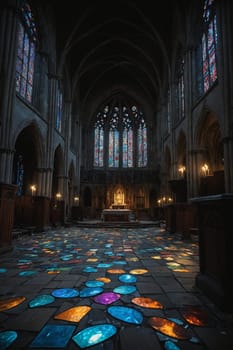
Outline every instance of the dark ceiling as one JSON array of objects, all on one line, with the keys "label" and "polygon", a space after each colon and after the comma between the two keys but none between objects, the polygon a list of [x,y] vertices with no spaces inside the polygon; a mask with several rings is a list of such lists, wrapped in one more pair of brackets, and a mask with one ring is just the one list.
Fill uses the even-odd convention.
[{"label": "dark ceiling", "polygon": [[167,86],[176,32],[182,32],[182,18],[185,11],[184,7],[187,2],[180,0],[153,1],[141,0],[118,0],[113,1],[99,0],[68,1],[64,2],[48,0],[55,18],[57,33],[57,48],[59,53],[58,70],[59,74],[64,74],[64,69],[72,82],[71,87],[72,98],[77,100],[83,115],[90,116],[99,105],[104,103],[108,97],[114,94],[123,94],[142,104],[150,106],[150,110],[156,112],[162,91]]}]

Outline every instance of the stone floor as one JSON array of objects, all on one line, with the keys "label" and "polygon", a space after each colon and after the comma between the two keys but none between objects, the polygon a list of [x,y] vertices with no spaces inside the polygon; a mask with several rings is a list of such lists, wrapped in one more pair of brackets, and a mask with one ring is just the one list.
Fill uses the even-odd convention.
[{"label": "stone floor", "polygon": [[[155,227],[117,228],[71,227],[67,228],[58,228],[45,232],[15,237],[13,250],[0,255],[0,349],[78,349],[89,347],[94,350],[176,350],[180,349],[195,350],[233,350],[233,319],[231,314],[223,313],[195,287],[195,277],[199,269],[198,240],[183,240],[180,235],[167,233],[163,228]],[[114,325],[114,333],[105,339],[98,334],[92,334],[92,340],[97,341],[96,345],[92,343],[84,344],[76,341],[76,334],[86,331],[92,326],[105,325]],[[86,315],[78,317],[74,311],[55,319],[55,316],[68,309],[87,305],[88,311]],[[106,301],[101,303],[97,297],[109,292],[118,297],[115,302]],[[48,304],[40,300],[39,304],[35,302],[35,297],[45,296],[53,299]],[[93,282],[101,281],[105,278],[102,287],[93,287]],[[119,307],[115,309],[115,314],[110,312],[113,305]],[[149,307],[148,300],[152,301],[153,307]],[[144,306],[137,302],[148,301]],[[124,274],[129,280],[121,280]],[[124,311],[118,314],[121,305]]]}]

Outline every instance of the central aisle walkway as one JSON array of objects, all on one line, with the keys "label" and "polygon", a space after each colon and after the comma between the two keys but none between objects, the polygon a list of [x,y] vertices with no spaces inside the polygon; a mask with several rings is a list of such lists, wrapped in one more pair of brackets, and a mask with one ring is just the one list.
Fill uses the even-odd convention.
[{"label": "central aisle walkway", "polygon": [[232,328],[232,316],[221,313],[195,286],[195,277],[199,269],[197,242],[185,241],[177,234],[169,234],[158,227],[122,229],[116,228],[62,228],[43,233],[20,237],[14,241],[14,250],[0,256],[0,349],[82,349],[90,346],[94,350],[176,350],[180,349],[195,350],[229,350],[233,348]]}]

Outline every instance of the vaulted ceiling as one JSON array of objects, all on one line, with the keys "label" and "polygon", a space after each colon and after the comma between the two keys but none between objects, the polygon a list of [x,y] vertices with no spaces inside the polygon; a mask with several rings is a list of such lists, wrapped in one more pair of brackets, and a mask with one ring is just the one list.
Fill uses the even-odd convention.
[{"label": "vaulted ceiling", "polygon": [[60,2],[51,0],[46,3],[49,3],[55,18],[57,34],[57,48],[59,53],[58,66],[59,74],[64,74],[64,69],[71,80],[71,98],[76,99],[79,109],[87,122],[98,106],[105,103],[108,97],[115,94],[122,94],[142,105],[147,106],[154,114],[159,107],[162,91],[166,88],[169,78],[174,45],[177,33],[182,33],[183,22],[183,16],[187,2],[180,0],[155,1],[137,0],[122,0],[108,1],[104,0],[94,1],[89,0]]}]

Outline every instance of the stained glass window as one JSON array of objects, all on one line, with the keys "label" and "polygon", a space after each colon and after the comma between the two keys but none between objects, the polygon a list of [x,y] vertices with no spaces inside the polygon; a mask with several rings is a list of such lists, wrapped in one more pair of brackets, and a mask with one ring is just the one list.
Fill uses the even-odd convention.
[{"label": "stained glass window", "polygon": [[16,91],[29,102],[32,103],[33,78],[34,74],[35,54],[36,41],[37,35],[36,27],[33,15],[30,6],[26,3],[21,10],[21,20],[19,24],[18,33],[18,45],[17,49],[16,70]]},{"label": "stained glass window", "polygon": [[60,133],[62,129],[62,119],[63,103],[63,95],[61,89],[58,90],[57,102],[57,106],[56,123],[56,128]]},{"label": "stained glass window", "polygon": [[184,86],[184,59],[179,59],[178,61],[178,65],[177,70],[178,72],[176,90],[176,100],[175,98],[176,104],[176,110],[174,122],[176,123],[183,119],[185,115],[185,105]]},{"label": "stained glass window", "polygon": [[217,79],[217,70],[216,57],[217,41],[218,43],[217,30],[216,15],[213,4],[214,4],[214,0],[205,0],[204,7],[203,17],[204,25],[204,31],[202,35],[202,66],[203,88],[204,92],[207,92],[209,89]]},{"label": "stained glass window", "polygon": [[109,167],[119,167],[119,108],[115,106],[114,111],[112,115],[110,120],[109,131],[109,148],[108,163]]},{"label": "stained glass window", "polygon": [[[113,101],[103,108],[103,112],[98,112],[94,125],[94,161],[93,163],[95,167],[102,167],[105,165],[111,168],[120,168],[118,167],[128,168],[133,167],[135,163],[139,167],[143,167],[147,166],[147,126],[143,115],[134,104],[130,105],[122,101]],[[106,158],[107,164],[104,163]]]},{"label": "stained glass window", "polygon": [[138,166],[141,167],[146,166],[147,162],[147,138],[146,127],[143,121],[142,121],[139,126],[138,131],[138,137],[137,141],[138,151]]}]

